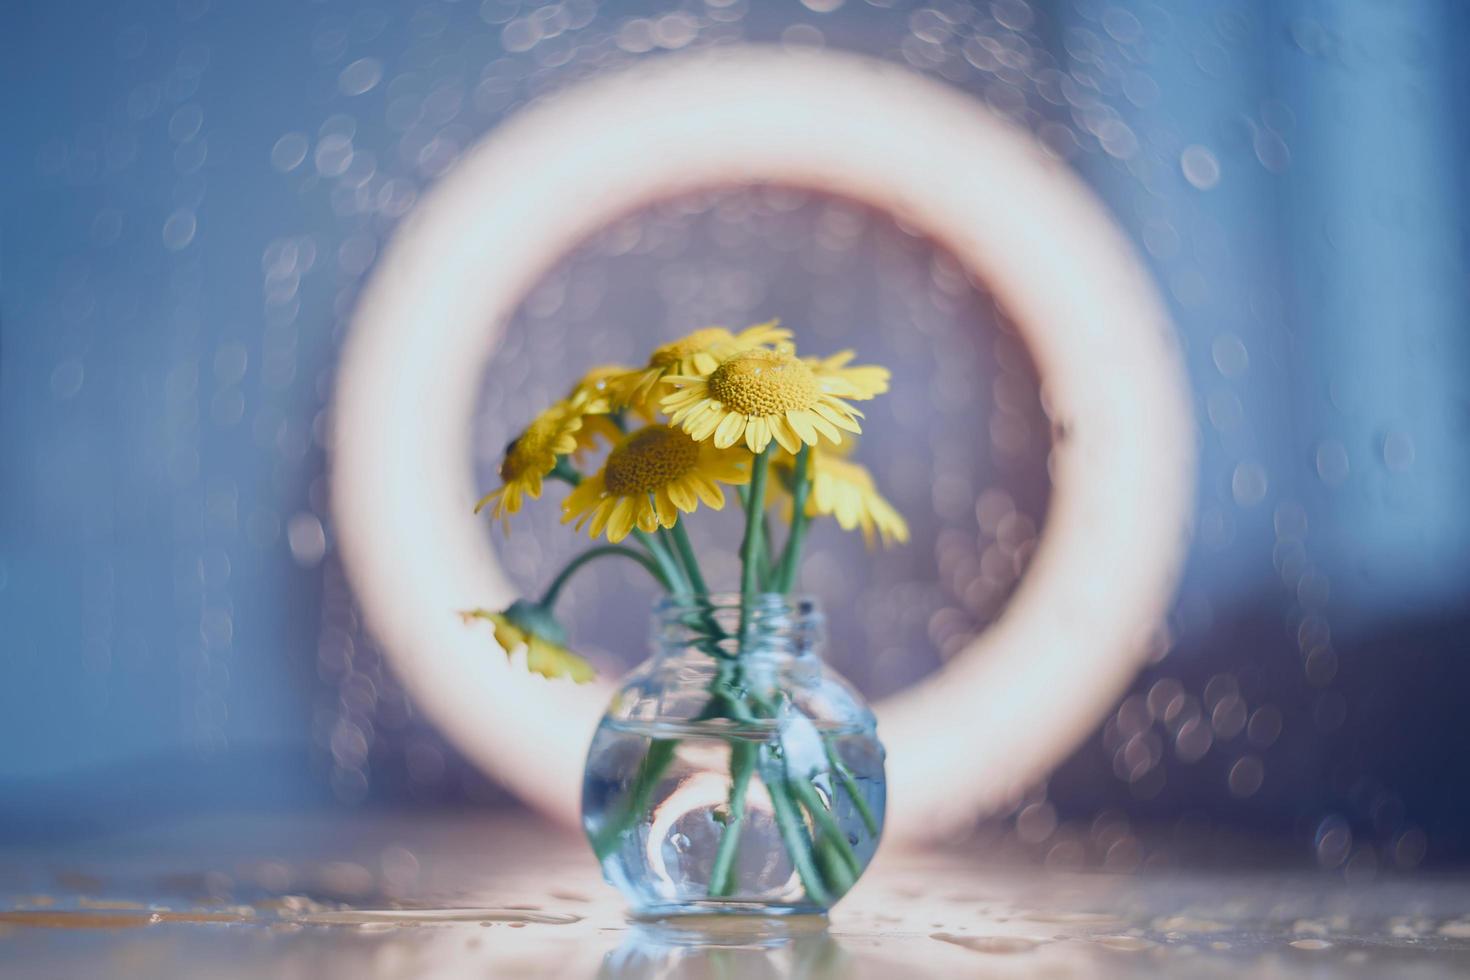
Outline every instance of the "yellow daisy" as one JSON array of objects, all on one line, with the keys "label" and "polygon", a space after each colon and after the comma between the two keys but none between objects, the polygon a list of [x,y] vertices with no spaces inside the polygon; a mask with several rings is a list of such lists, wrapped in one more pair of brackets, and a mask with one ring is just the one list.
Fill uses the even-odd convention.
[{"label": "yellow daisy", "polygon": [[[909,541],[909,529],[903,517],[877,490],[872,477],[866,468],[845,458],[843,452],[814,449],[810,453],[809,469],[812,485],[805,508],[808,517],[833,516],[843,530],[861,529],[866,543],[871,548],[879,537],[885,547]],[[782,453],[772,460],[782,478],[775,483],[789,494],[795,465],[795,457]],[[793,503],[788,497],[786,504],[788,515]]]},{"label": "yellow daisy", "polygon": [[567,402],[580,406],[587,415],[604,415],[626,408],[619,382],[634,370],[624,365],[600,365],[586,372],[568,394]]},{"label": "yellow daisy", "polygon": [[564,631],[548,610],[525,600],[518,600],[503,612],[476,609],[462,612],[461,617],[468,624],[479,618],[492,622],[495,638],[509,657],[521,649],[526,650],[526,666],[529,671],[548,678],[568,677],[577,683],[585,683],[595,678],[595,670],[586,660],[566,649]]},{"label": "yellow daisy", "polygon": [[533,420],[520,435],[508,444],[499,469],[502,486],[481,498],[475,506],[476,514],[489,505],[492,518],[499,519],[508,532],[509,515],[520,511],[524,495],[536,500],[540,496],[544,477],[554,469],[559,456],[571,454],[585,447],[579,441],[579,434],[584,425],[583,414],[568,402],[559,402]]},{"label": "yellow daisy", "polygon": [[877,386],[878,371],[883,373],[882,386],[886,388],[886,371],[880,368],[846,368],[844,354],[828,361],[800,359],[788,346],[778,349],[756,348],[728,353],[711,369],[698,375],[672,375],[665,379],[677,388],[660,402],[673,425],[679,425],[698,441],[712,439],[717,448],[729,447],[743,441],[752,452],[762,453],[773,439],[788,452],[795,453],[802,444],[816,445],[821,437],[835,444],[843,441],[839,429],[858,434],[861,413],[845,399],[870,397],[884,389]]},{"label": "yellow daisy", "polygon": [[659,387],[670,375],[704,374],[715,369],[720,358],[734,352],[789,340],[792,332],[779,326],[779,321],[774,320],[734,333],[723,327],[705,327],[654,350],[645,367],[628,372],[620,381],[626,404],[656,408],[660,396]]},{"label": "yellow daisy", "polygon": [[701,501],[715,510],[723,507],[725,498],[719,483],[740,484],[749,481],[748,454],[740,450],[720,449],[706,443],[697,443],[684,432],[666,425],[654,424],[628,434],[612,449],[601,471],[583,481],[563,502],[563,524],[575,520],[579,530],[590,520],[589,535],[594,538],[605,533],[609,542],[621,541],[636,527],[646,532],[675,525],[679,512],[692,513]]}]

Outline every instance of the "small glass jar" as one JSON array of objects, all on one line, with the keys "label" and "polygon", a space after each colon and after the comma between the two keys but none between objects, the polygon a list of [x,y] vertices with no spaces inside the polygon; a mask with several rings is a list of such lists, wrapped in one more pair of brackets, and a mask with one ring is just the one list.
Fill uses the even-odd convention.
[{"label": "small glass jar", "polygon": [[820,659],[826,624],[813,599],[765,593],[743,603],[739,594],[665,598],[654,607],[653,656],[630,672],[616,692],[589,749],[583,789],[583,825],[608,881],[626,895],[636,914],[647,917],[722,912],[768,914],[823,913],[847,891],[867,867],[879,842],[885,810],[884,752],[870,707]]}]

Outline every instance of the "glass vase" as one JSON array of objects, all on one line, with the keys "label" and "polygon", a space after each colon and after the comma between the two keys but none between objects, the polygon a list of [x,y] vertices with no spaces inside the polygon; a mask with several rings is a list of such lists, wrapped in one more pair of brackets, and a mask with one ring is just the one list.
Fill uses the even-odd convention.
[{"label": "glass vase", "polygon": [[825,640],[825,621],[813,599],[765,593],[744,602],[738,594],[667,598],[656,605],[653,617],[653,655],[624,678],[592,741],[585,770],[582,823],[607,879],[626,896],[636,914],[647,917],[711,913],[823,913],[851,888],[871,860],[880,838],[885,808],[884,752],[870,707],[820,657]]}]

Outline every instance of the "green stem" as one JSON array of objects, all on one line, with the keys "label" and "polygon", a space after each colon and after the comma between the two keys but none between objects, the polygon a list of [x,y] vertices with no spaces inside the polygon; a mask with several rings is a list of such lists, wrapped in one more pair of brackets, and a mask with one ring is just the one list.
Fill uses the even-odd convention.
[{"label": "green stem", "polygon": [[819,843],[824,841],[840,859],[847,872],[845,885],[841,880],[832,882],[840,893],[845,892],[856,879],[861,870],[861,865],[852,849],[851,844],[808,778],[789,778],[795,800],[810,814],[815,830],[819,830]]},{"label": "green stem", "polygon": [[769,449],[754,456],[746,508],[746,527],[741,549],[742,572],[741,583],[742,601],[740,623],[740,641],[743,646],[748,640],[749,619],[754,598],[760,587],[759,559],[762,552],[762,536],[763,526],[760,519],[763,515],[767,479],[769,468]]},{"label": "green stem", "polygon": [[734,889],[734,864],[745,814],[745,800],[756,756],[756,746],[741,737],[731,743],[730,762],[732,778],[728,813],[710,877],[709,892],[711,897],[728,896]]},{"label": "green stem", "polygon": [[810,475],[810,446],[803,445],[796,456],[792,489],[793,507],[790,529],[781,560],[776,572],[773,590],[782,593],[789,593],[793,587],[808,524],[807,505],[812,486]]},{"label": "green stem", "polygon": [[538,605],[550,610],[555,603],[563,587],[578,570],[588,563],[602,557],[619,556],[633,560],[643,567],[667,590],[669,585],[658,565],[647,556],[628,548],[615,545],[605,545],[591,548],[572,559],[553,580],[538,601]]},{"label": "green stem", "polygon": [[838,899],[851,889],[856,880],[843,856],[837,848],[831,835],[824,832],[815,837],[813,845],[814,859],[827,885]]},{"label": "green stem", "polygon": [[555,465],[548,477],[561,480],[574,487],[580,484],[582,476],[574,467],[567,456],[558,456]]},{"label": "green stem", "polygon": [[810,900],[817,905],[827,906],[832,903],[812,858],[812,845],[803,822],[792,799],[778,761],[764,767],[769,777],[765,779],[777,825],[797,873]]},{"label": "green stem", "polygon": [[[769,553],[770,549],[769,544],[774,541],[768,512],[763,509],[761,516],[762,536],[768,547],[763,548],[759,557],[758,577],[763,591],[768,591],[772,572]],[[749,491],[747,486],[741,485],[736,487],[743,510],[749,507]]]},{"label": "green stem", "polygon": [[762,539],[764,543],[759,556],[759,579],[761,591],[766,592],[771,590],[773,570],[772,566],[771,555],[775,540],[768,514],[762,514]]},{"label": "green stem", "polygon": [[707,595],[707,588],[698,563],[697,558],[684,526],[683,519],[675,521],[670,531],[677,553],[681,557],[691,585],[696,595]]},{"label": "green stem", "polygon": [[763,515],[767,479],[769,468],[769,450],[754,456],[746,512],[747,522],[741,550],[742,568],[742,595],[748,599],[757,592],[759,575],[757,562],[762,550],[762,524],[760,519]]},{"label": "green stem", "polygon": [[824,746],[831,770],[837,774],[845,790],[858,812],[869,835],[876,838],[878,831],[877,822],[867,802],[861,793],[851,772],[838,756],[831,743],[824,739]]},{"label": "green stem", "polygon": [[678,739],[653,739],[641,763],[632,788],[617,816],[604,824],[592,841],[594,851],[600,862],[604,860],[616,847],[621,837],[647,810],[649,799],[673,759]]},{"label": "green stem", "polygon": [[673,556],[666,548],[663,542],[654,535],[635,529],[632,534],[649,552],[658,565],[672,593],[689,593],[689,587],[682,570]]}]

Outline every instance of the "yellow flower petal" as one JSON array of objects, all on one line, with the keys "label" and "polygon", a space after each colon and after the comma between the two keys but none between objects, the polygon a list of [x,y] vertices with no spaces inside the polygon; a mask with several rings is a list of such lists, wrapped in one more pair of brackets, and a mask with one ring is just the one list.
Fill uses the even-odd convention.
[{"label": "yellow flower petal", "polygon": [[563,522],[590,520],[588,534],[617,543],[636,527],[646,532],[673,525],[680,512],[693,513],[701,501],[714,508],[722,507],[725,499],[716,482],[742,483],[748,481],[748,454],[739,449],[718,449],[707,443],[698,443],[680,429],[656,423],[627,434],[614,446],[600,471],[587,479],[565,500]]},{"label": "yellow flower petal", "polygon": [[678,509],[669,493],[669,489],[665,486],[654,493],[655,503],[659,524],[665,527],[671,527],[676,522],[678,515]]},{"label": "yellow flower petal", "polygon": [[606,528],[608,541],[615,543],[621,541],[632,531],[636,512],[635,499],[630,497],[620,497],[612,507],[608,518]]},{"label": "yellow flower petal", "polygon": [[509,659],[524,649],[528,671],[550,678],[568,677],[580,684],[594,679],[595,671],[587,661],[566,649],[558,639],[546,634],[562,632],[560,626],[546,609],[522,600],[500,613],[478,608],[459,613],[467,625],[480,618],[490,622],[496,640]]},{"label": "yellow flower petal", "polygon": [[527,648],[527,668],[532,672],[551,679],[566,677],[577,683],[587,683],[595,678],[595,670],[586,660],[557,645],[534,636]]},{"label": "yellow flower petal", "polygon": [[[713,443],[718,448],[727,448],[736,444],[745,430],[745,417],[731,413],[725,417],[714,431]],[[760,451],[752,446],[753,451]]]},{"label": "yellow flower petal", "polygon": [[770,426],[779,445],[789,453],[796,453],[804,442],[784,417],[776,416],[774,424]]},{"label": "yellow flower petal", "polygon": [[719,485],[712,479],[702,474],[695,474],[691,479],[696,494],[706,505],[716,510],[722,509],[724,505],[724,495]]},{"label": "yellow flower petal", "polygon": [[610,500],[603,500],[597,504],[593,512],[588,532],[590,537],[596,538],[602,535],[608,524],[613,512],[614,502]]},{"label": "yellow flower petal", "polygon": [[681,481],[670,484],[665,491],[670,499],[679,510],[687,513],[695,510],[698,503],[696,494]]},{"label": "yellow flower petal", "polygon": [[819,437],[816,428],[812,421],[813,416],[810,412],[794,410],[786,413],[786,420],[802,442],[809,445],[817,444]]}]

